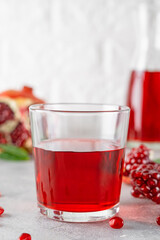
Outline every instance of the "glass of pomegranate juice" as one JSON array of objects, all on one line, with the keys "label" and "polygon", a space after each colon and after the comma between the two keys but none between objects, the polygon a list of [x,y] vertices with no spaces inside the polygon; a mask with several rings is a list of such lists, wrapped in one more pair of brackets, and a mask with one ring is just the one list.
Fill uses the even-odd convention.
[{"label": "glass of pomegranate juice", "polygon": [[130,109],[125,106],[94,104],[37,104],[30,106],[30,116],[33,146],[34,150],[36,183],[38,204],[41,213],[52,219],[71,222],[88,222],[101,221],[111,217],[119,211],[119,203],[121,187],[124,155]]}]

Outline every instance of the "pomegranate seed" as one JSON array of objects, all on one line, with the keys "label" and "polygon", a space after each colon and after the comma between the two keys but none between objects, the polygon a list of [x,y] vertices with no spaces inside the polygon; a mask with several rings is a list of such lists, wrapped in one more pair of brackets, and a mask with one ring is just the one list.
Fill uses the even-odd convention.
[{"label": "pomegranate seed", "polygon": [[159,180],[160,178],[160,173],[154,172],[156,173],[152,173],[152,178]]},{"label": "pomegranate seed", "polygon": [[114,217],[109,220],[109,224],[112,228],[117,229],[119,229],[123,227],[124,223],[123,224],[123,219],[119,217]]},{"label": "pomegranate seed", "polygon": [[153,201],[157,203],[158,204],[160,204],[160,193],[159,193],[153,197],[152,200]]},{"label": "pomegranate seed", "polygon": [[157,217],[156,221],[159,226],[160,224],[160,216],[158,217]]},{"label": "pomegranate seed", "polygon": [[22,234],[19,238],[18,240],[31,240],[31,235],[27,233],[22,233]]},{"label": "pomegranate seed", "polygon": [[149,193],[150,192],[150,188],[144,184],[140,187],[141,192],[144,193]]},{"label": "pomegranate seed", "polygon": [[127,165],[126,166],[126,171],[130,171],[131,169],[131,165],[129,164]]},{"label": "pomegranate seed", "polygon": [[143,180],[145,181],[149,179],[151,175],[148,173],[143,173],[142,176]]},{"label": "pomegranate seed", "polygon": [[142,174],[141,172],[135,172],[134,177],[139,178],[143,175]]},{"label": "pomegranate seed", "polygon": [[160,192],[160,189],[157,187],[156,187],[150,191],[152,192],[153,196]]},{"label": "pomegranate seed", "polygon": [[157,184],[157,180],[155,179],[148,179],[147,184],[150,188],[152,188],[156,186]]},{"label": "pomegranate seed", "polygon": [[[137,163],[140,164],[142,163],[142,159],[137,159]],[[143,155],[143,157],[144,157],[144,156]]]},{"label": "pomegranate seed", "polygon": [[143,174],[147,174],[149,171],[145,169],[143,169]]},{"label": "pomegranate seed", "polygon": [[4,210],[1,206],[0,208],[0,214],[1,216],[4,212]]},{"label": "pomegranate seed", "polygon": [[135,169],[131,171],[130,174],[131,178],[134,178],[135,173]]},{"label": "pomegranate seed", "polygon": [[148,193],[144,195],[149,199],[152,199],[153,198],[153,194],[152,193]]},{"label": "pomegranate seed", "polygon": [[143,186],[141,185],[145,182],[140,178],[136,179],[135,183],[138,187]]},{"label": "pomegranate seed", "polygon": [[139,165],[135,163],[132,167],[132,170],[135,170]]},{"label": "pomegranate seed", "polygon": [[131,164],[135,164],[136,160],[134,158],[130,160]]}]

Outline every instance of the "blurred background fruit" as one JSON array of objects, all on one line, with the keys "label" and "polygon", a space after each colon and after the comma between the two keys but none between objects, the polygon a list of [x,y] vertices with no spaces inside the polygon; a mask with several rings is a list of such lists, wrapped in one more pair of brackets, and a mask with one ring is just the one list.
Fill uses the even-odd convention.
[{"label": "blurred background fruit", "polygon": [[29,118],[29,113],[28,109],[31,104],[41,103],[45,103],[42,99],[37,98],[33,93],[33,89],[29,87],[25,86],[20,90],[8,90],[1,93],[0,94],[0,143],[5,144],[12,144],[18,147],[21,147],[25,148],[28,152],[32,152],[32,146],[30,129]]}]

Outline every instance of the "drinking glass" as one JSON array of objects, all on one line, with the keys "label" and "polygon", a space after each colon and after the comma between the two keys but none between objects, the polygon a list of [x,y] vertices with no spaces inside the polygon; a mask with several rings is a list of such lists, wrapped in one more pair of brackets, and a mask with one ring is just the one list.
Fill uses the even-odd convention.
[{"label": "drinking glass", "polygon": [[121,187],[126,138],[127,134],[130,108],[124,106],[97,104],[36,104],[29,107],[34,156],[35,158],[35,167],[36,183],[38,204],[41,213],[52,219],[71,222],[88,222],[101,221],[111,217],[119,211],[119,203]]}]

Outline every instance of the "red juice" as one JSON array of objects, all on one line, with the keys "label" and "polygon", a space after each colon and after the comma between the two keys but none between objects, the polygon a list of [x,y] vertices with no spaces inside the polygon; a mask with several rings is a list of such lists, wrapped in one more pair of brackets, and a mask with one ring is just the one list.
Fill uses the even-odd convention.
[{"label": "red juice", "polygon": [[160,115],[160,72],[156,71],[152,72],[148,71],[133,71],[131,74],[127,103],[127,105],[131,108],[128,135],[128,140],[136,140],[148,142],[160,142],[160,119],[159,121]]},{"label": "red juice", "polygon": [[72,212],[89,212],[110,209],[119,202],[122,178],[122,174],[124,157],[124,149],[120,149],[115,145],[104,140],[85,140],[81,139],[77,140],[59,139],[61,140],[43,141],[39,146],[34,148],[36,175],[36,182],[38,202],[39,204],[51,209]]}]

